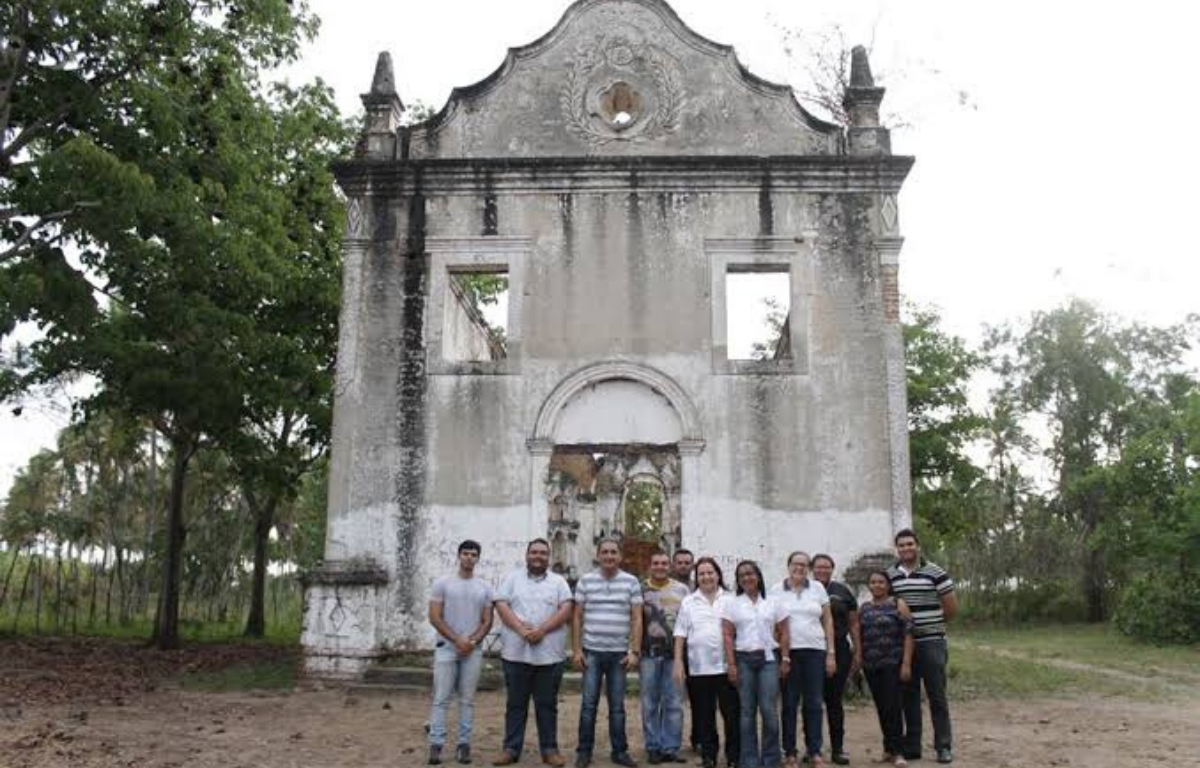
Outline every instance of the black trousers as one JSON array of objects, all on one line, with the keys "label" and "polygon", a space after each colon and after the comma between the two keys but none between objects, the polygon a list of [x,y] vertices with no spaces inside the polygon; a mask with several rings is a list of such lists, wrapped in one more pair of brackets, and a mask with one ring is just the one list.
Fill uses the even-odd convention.
[{"label": "black trousers", "polygon": [[836,671],[834,676],[825,678],[823,696],[829,728],[830,744],[833,753],[844,752],[844,713],[843,698],[852,660],[852,652],[848,641],[843,637],[835,642],[836,661]]},{"label": "black trousers", "polygon": [[903,685],[903,706],[905,727],[903,745],[906,754],[917,755],[921,753],[922,727],[921,688],[924,684],[934,731],[934,749],[949,749],[952,745],[952,735],[947,693],[947,679],[948,647],[944,637],[916,642],[911,681]]},{"label": "black trousers", "polygon": [[720,740],[717,729],[716,716],[719,707],[725,735],[725,754],[728,762],[736,764],[740,753],[739,722],[739,699],[737,690],[725,674],[687,677],[687,689],[692,711],[694,738],[698,739],[702,757],[716,761],[720,748]]},{"label": "black trousers", "polygon": [[883,747],[885,754],[900,755],[903,748],[902,739],[903,730],[902,697],[902,685],[899,674],[899,666],[893,665],[875,669],[865,669],[864,673],[874,701],[883,738]]}]

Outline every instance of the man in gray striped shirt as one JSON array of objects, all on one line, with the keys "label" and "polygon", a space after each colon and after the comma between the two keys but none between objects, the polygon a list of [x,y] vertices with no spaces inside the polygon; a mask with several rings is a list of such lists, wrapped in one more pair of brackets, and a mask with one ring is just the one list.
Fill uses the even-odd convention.
[{"label": "man in gray striped shirt", "polygon": [[888,572],[894,594],[905,601],[912,612],[916,645],[911,680],[904,686],[904,712],[905,730],[902,744],[905,759],[919,759],[921,751],[922,717],[920,693],[924,683],[934,730],[934,744],[939,764],[953,761],[951,723],[946,689],[948,650],[945,633],[946,622],[954,617],[958,606],[952,580],[943,568],[921,559],[919,539],[911,529],[902,529],[894,537],[898,561]]},{"label": "man in gray striped shirt", "polygon": [[642,628],[642,589],[636,577],[620,569],[621,553],[619,545],[614,539],[600,539],[597,552],[600,568],[583,576],[576,586],[573,626],[573,662],[584,674],[576,762],[577,768],[585,768],[591,763],[595,742],[595,728],[602,682],[606,682],[605,690],[609,713],[609,731],[612,761],[619,766],[637,766],[629,754],[625,728],[625,711],[626,673],[638,667]]}]

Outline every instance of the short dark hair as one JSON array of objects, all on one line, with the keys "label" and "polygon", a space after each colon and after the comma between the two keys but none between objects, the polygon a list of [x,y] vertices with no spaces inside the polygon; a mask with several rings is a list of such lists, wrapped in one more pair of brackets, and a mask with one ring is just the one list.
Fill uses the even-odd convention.
[{"label": "short dark hair", "polygon": [[832,568],[836,568],[836,564],[833,558],[829,554],[823,553],[819,553],[812,556],[810,560],[810,565],[815,565],[816,561],[820,559],[827,560]]},{"label": "short dark hair", "polygon": [[752,560],[744,560],[739,562],[735,568],[735,577],[736,595],[742,595],[744,591],[741,585],[739,573],[745,565],[752,568],[758,583],[758,593],[760,597],[766,597],[766,591],[765,584],[759,564]]},{"label": "short dark hair", "polygon": [[481,555],[481,545],[475,540],[468,539],[461,542],[458,547],[457,552],[460,554],[465,551],[473,551]]},{"label": "short dark hair", "polygon": [[550,547],[551,549],[549,541],[544,538],[539,538],[532,539],[532,540],[528,542],[526,550],[527,554],[530,548],[531,549],[533,545],[538,544],[544,545],[549,551]]},{"label": "short dark hair", "polygon": [[690,556],[694,558],[694,553],[690,550],[683,547],[676,549],[672,558],[676,557],[680,555],[686,555]]},{"label": "short dark hair", "polygon": [[651,559],[658,556],[670,557],[664,549],[656,547],[650,552],[649,556]]},{"label": "short dark hair", "polygon": [[900,539],[905,538],[912,538],[919,546],[920,541],[917,535],[911,528],[903,528],[894,535],[894,544],[898,544]]}]

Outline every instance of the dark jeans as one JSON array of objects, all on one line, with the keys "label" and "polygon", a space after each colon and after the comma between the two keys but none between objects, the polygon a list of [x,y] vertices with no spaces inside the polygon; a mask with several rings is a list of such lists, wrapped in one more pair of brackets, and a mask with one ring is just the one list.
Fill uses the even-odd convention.
[{"label": "dark jeans", "polygon": [[[779,690],[779,664],[772,654],[736,652],[739,704],[740,768],[775,768],[781,764],[779,732],[779,717],[776,702]],[[760,712],[762,721],[762,737],[760,746],[758,720]]]},{"label": "dark jeans", "polygon": [[944,637],[916,642],[911,681],[905,684],[903,690],[903,706],[905,726],[903,745],[904,753],[915,755],[921,753],[922,720],[921,689],[922,683],[929,702],[931,719],[933,724],[935,749],[949,749],[952,745],[952,734],[946,687],[947,683],[946,667],[948,660],[948,648]]},{"label": "dark jeans", "polygon": [[542,755],[557,752],[557,697],[563,673],[563,663],[535,665],[504,660],[503,667],[506,689],[506,707],[503,749],[519,757],[522,751],[530,698],[534,703],[539,749]]},{"label": "dark jeans", "polygon": [[875,669],[865,669],[864,673],[874,701],[883,738],[883,749],[886,754],[897,755],[901,753],[903,746],[902,742],[903,726],[901,683],[898,666],[893,665]]},{"label": "dark jeans", "polygon": [[725,674],[690,677],[687,681],[688,692],[692,710],[693,729],[703,758],[716,760],[720,750],[720,740],[717,727],[716,716],[719,707],[725,735],[725,754],[727,762],[736,764],[740,757],[739,720],[740,715],[738,692]]},{"label": "dark jeans", "polygon": [[843,638],[835,643],[836,661],[836,671],[834,677],[825,677],[823,697],[829,729],[831,751],[836,754],[844,751],[844,715],[843,698],[852,660],[852,653],[848,641]]},{"label": "dark jeans", "polygon": [[609,714],[609,733],[612,755],[626,753],[628,749],[625,727],[626,715],[624,703],[626,688],[626,671],[622,663],[626,654],[620,651],[606,652],[584,650],[586,667],[583,677],[583,686],[577,752],[583,755],[592,756],[595,744],[595,730],[601,687],[603,678]]},{"label": "dark jeans", "polygon": [[823,714],[822,699],[825,679],[825,651],[814,649],[792,649],[790,653],[791,667],[783,686],[782,729],[783,750],[786,756],[797,756],[797,717],[802,705],[805,742],[805,756],[820,755],[822,747],[822,718]]}]

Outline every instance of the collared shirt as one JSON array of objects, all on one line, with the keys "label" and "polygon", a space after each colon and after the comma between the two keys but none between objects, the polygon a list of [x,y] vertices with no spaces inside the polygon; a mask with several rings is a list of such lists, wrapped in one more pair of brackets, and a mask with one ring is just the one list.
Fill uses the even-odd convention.
[{"label": "collared shirt", "polygon": [[930,562],[922,562],[911,572],[898,562],[888,572],[895,596],[904,600],[911,612],[914,625],[913,638],[918,642],[944,638],[946,627],[941,598],[954,591],[954,584],[944,569]]},{"label": "collared shirt", "polygon": [[722,618],[733,623],[735,630],[735,651],[773,651],[779,647],[774,635],[775,625],[789,617],[784,605],[768,596],[761,596],[753,603],[746,594],[742,594],[725,603]]},{"label": "collared shirt", "polygon": [[607,652],[626,652],[630,650],[629,643],[631,628],[631,608],[643,605],[641,584],[635,576],[619,569],[610,579],[598,570],[584,575],[576,585],[575,599],[578,606],[583,607],[582,646],[585,650]]},{"label": "collared shirt", "polygon": [[829,604],[830,600],[824,587],[817,579],[809,578],[806,588],[799,591],[789,586],[788,579],[771,591],[771,597],[777,601],[785,608],[789,621],[789,640],[791,649],[803,649],[826,650],[826,639],[822,622],[823,608]]},{"label": "collared shirt", "polygon": [[724,605],[733,598],[726,590],[719,589],[715,600],[710,604],[707,598],[698,590],[690,594],[681,603],[680,612],[675,624],[674,636],[685,638],[689,673],[694,676],[725,674],[727,670],[724,653],[723,631],[721,621]]},{"label": "collared shirt", "polygon": [[[531,576],[526,568],[518,568],[507,575],[497,590],[495,599],[497,603],[505,602],[520,621],[536,627],[542,625],[563,605],[571,602],[571,591],[565,579],[559,575],[549,571],[538,577]],[[535,665],[546,665],[562,662],[566,656],[567,627],[565,623],[545,636],[540,643],[532,646],[515,631],[501,621],[502,655],[505,660]]]}]

